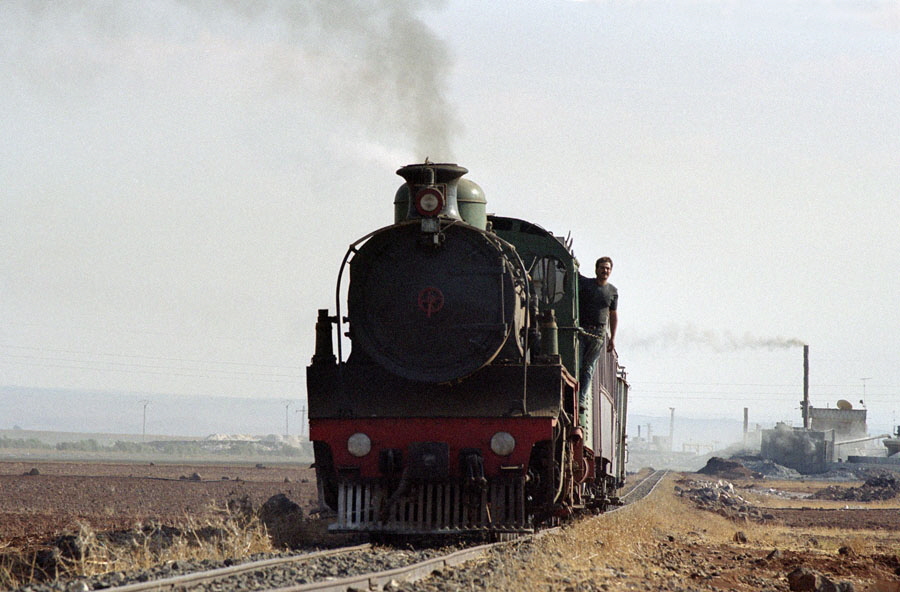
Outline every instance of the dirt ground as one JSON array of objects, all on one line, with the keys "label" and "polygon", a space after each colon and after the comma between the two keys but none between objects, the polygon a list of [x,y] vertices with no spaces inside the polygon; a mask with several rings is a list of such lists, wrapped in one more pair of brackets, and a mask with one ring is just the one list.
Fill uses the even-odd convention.
[{"label": "dirt ground", "polygon": [[[833,590],[829,585],[844,583],[848,590],[878,592],[900,592],[900,500],[894,502],[892,507],[879,507],[874,504],[832,505],[818,508],[814,500],[800,499],[787,502],[778,495],[768,500],[762,495],[751,504],[762,518],[751,516],[749,520],[709,508],[732,524],[733,534],[731,540],[717,540],[713,537],[694,537],[696,530],[676,536],[676,542],[666,540],[658,546],[656,556],[661,561],[673,561],[672,565],[690,578],[699,590]],[[759,484],[737,481],[735,495],[745,494]],[[806,571],[807,583],[802,585],[800,574],[795,572],[793,584],[791,574],[798,570]],[[785,483],[779,494],[790,493],[791,483]],[[808,483],[799,483],[801,490],[810,488]],[[816,584],[809,584],[812,577],[815,573]]]},{"label": "dirt ground", "polygon": [[[654,566],[635,573],[650,590],[780,590],[900,592],[900,498],[867,503],[814,500],[810,495],[835,483],[810,479],[774,482],[746,479],[705,481],[710,475],[683,474],[675,477],[672,492],[666,487],[658,494],[657,503],[674,506],[681,504],[684,519],[654,530],[653,544],[642,546],[639,564]],[[717,491],[713,501],[690,493],[692,487],[702,490],[704,485]],[[866,488],[862,482],[847,482],[838,487],[849,489]],[[689,584],[682,589],[678,581]]]},{"label": "dirt ground", "polygon": [[[476,581],[495,589],[544,590],[563,582],[565,590],[722,590],[749,591],[824,590],[821,578],[852,583],[855,591],[900,592],[900,500],[872,503],[850,503],[810,500],[805,495],[831,484],[810,481],[778,482],[739,480],[730,483],[709,475],[683,474],[670,477],[652,499],[635,505],[634,509],[565,529],[563,537],[548,537],[532,546],[527,556],[505,555],[495,564],[471,565],[417,585],[418,590],[470,589]],[[188,517],[199,519],[232,499],[249,498],[256,508],[274,494],[283,493],[308,512],[317,507],[314,471],[305,466],[253,466],[47,462],[0,462],[0,549],[20,550],[49,543],[58,535],[76,532],[81,523],[97,531],[128,529],[139,523],[183,524]],[[819,587],[792,588],[788,576],[799,568],[811,570],[819,576]],[[702,483],[712,483],[714,501],[699,503]]]},{"label": "dirt ground", "polygon": [[820,503],[800,497],[830,484],[809,481],[779,482],[780,490],[769,492],[771,482],[747,480],[731,483],[716,476],[681,473],[668,476],[649,497],[616,511],[578,522],[548,536],[494,553],[481,561],[470,562],[465,568],[440,572],[414,585],[400,588],[405,592],[454,592],[460,590],[514,590],[522,592],[625,592],[650,590],[664,592],[900,592],[900,499],[851,509],[840,503]]},{"label": "dirt ground", "polygon": [[223,507],[229,500],[247,497],[256,508],[274,494],[283,493],[308,512],[316,507],[316,489],[314,471],[307,466],[234,466],[211,464],[31,462],[0,462],[0,547],[20,549],[42,544],[62,534],[77,532],[80,525],[88,526],[96,532],[133,528],[138,523],[184,524],[189,517],[197,521]]}]

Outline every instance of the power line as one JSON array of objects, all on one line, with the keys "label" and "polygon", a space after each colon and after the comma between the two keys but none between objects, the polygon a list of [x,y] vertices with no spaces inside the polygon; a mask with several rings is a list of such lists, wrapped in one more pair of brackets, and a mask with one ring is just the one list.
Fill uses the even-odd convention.
[{"label": "power line", "polygon": [[[250,377],[294,377],[293,375],[285,374],[262,373],[234,370],[204,369],[200,368],[191,368],[163,365],[139,364],[122,362],[98,360],[85,360],[64,358],[6,354],[0,353],[0,357],[4,358],[13,359],[13,364],[17,360],[34,360],[48,362],[82,364],[100,364],[111,366],[126,368],[135,368],[157,370],[183,370],[187,371],[194,370],[200,372],[221,373],[231,375],[242,375]],[[25,362],[30,365],[39,365],[41,364]]]},{"label": "power line", "polygon": [[[633,393],[674,394],[746,394],[780,396],[793,396],[795,393],[800,394],[800,389],[796,389],[789,391],[769,391],[753,389],[749,390],[733,390],[727,389],[697,390],[693,389],[687,390],[676,389],[672,390],[664,389],[649,389],[645,390],[632,387],[629,391]],[[834,394],[844,396],[860,396],[861,398],[882,397],[896,397],[895,393],[890,391],[869,391],[863,396],[852,388],[843,390],[830,388],[828,389],[823,389],[811,385],[811,392],[821,395]]]},{"label": "power line", "polygon": [[[758,396],[763,393],[708,393],[686,392],[676,392],[663,394],[655,393],[629,392],[629,399],[634,400],[645,400],[649,399],[656,400],[688,399],[693,400],[733,400],[763,402],[771,403],[786,400],[794,394],[776,394],[782,399]],[[888,395],[879,397],[868,394],[865,400],[869,402],[881,403],[886,402],[896,402],[896,398]],[[817,398],[838,398],[847,397],[847,393],[810,393]],[[797,397],[802,396],[798,392]]]},{"label": "power line", "polygon": [[[69,330],[88,331],[88,332],[101,331],[105,334],[114,333],[125,335],[142,335],[158,337],[193,338],[194,334],[182,331],[162,330],[152,330],[144,328],[126,327],[118,325],[106,326],[71,324],[62,325],[31,322],[13,322],[6,322],[4,327],[17,327],[29,330],[34,329],[48,329],[56,331],[61,328]],[[213,338],[218,341],[239,341],[243,342],[250,341],[260,343],[284,343],[280,340],[240,337],[217,336]]]},{"label": "power line", "polygon": [[96,356],[103,356],[154,360],[173,361],[191,363],[206,363],[228,365],[235,365],[256,367],[277,368],[295,368],[291,366],[288,366],[242,362],[209,360],[200,360],[194,359],[144,355],[82,351],[77,350],[46,348],[30,346],[24,346],[8,344],[0,344],[0,347],[14,349],[20,349],[36,351],[79,355]]},{"label": "power line", "polygon": [[[20,366],[101,372],[110,372],[174,377],[216,379],[238,379],[272,383],[286,383],[295,384],[303,380],[302,367],[246,362],[223,361],[133,354],[111,353],[70,349],[48,348],[7,344],[0,344],[0,348],[16,351],[40,354],[62,354],[73,357],[0,352],[0,362],[8,367],[12,364]],[[240,368],[254,368],[274,370],[277,372],[257,372]],[[159,363],[138,363],[134,361],[146,361]]]},{"label": "power line", "polygon": [[[797,388],[801,382],[793,383],[773,383],[769,382],[765,383],[743,382],[674,382],[670,380],[662,380],[658,381],[646,380],[632,381],[631,384],[660,384],[668,386],[708,386],[712,387],[727,386],[762,386],[792,388]],[[833,384],[824,383],[818,384],[810,384],[811,387],[826,387],[847,388],[860,386],[858,384],[845,382]],[[878,384],[877,386],[900,389],[900,387],[886,384]]]},{"label": "power line", "polygon": [[[4,360],[0,359],[0,364],[8,366],[12,364],[22,366],[103,372],[111,372],[129,374],[212,379],[241,379],[272,383],[285,383],[296,384],[304,379],[303,375],[270,374],[243,372],[228,370],[179,368],[175,367],[156,367],[156,369],[144,369],[139,365],[115,364],[99,361],[92,366],[90,361],[83,361],[72,360],[67,363],[51,363],[60,360],[46,359],[42,361]],[[103,367],[95,364],[109,364],[126,367]],[[155,368],[150,365],[145,368]]]}]

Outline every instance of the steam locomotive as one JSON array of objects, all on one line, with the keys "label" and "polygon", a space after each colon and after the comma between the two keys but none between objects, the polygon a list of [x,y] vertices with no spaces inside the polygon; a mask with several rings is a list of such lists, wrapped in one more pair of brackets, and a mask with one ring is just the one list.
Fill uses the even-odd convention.
[{"label": "steam locomotive", "polygon": [[[616,500],[616,490],[624,484],[627,379],[614,351],[600,357],[587,409],[576,410],[579,369],[578,264],[569,243],[529,221],[487,214],[484,193],[476,183],[461,177],[469,171],[457,165],[426,162],[398,169],[405,181],[394,197],[394,224],[374,231],[351,244],[338,272],[336,314],[318,310],[315,353],[307,370],[310,439],[313,443],[320,504],[337,514],[331,530],[387,534],[488,533],[527,533],[580,511],[601,511]],[[346,316],[342,316],[342,277],[349,266]],[[352,347],[345,361],[341,336],[344,331]]]}]

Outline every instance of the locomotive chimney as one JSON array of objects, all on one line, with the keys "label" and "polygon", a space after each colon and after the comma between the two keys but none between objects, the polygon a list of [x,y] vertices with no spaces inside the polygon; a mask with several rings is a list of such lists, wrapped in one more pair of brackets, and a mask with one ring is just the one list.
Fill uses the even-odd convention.
[{"label": "locomotive chimney", "polygon": [[312,361],[312,365],[336,364],[336,359],[333,349],[332,338],[332,326],[336,321],[336,317],[329,317],[327,309],[319,309],[317,321],[315,326],[316,338],[316,344],[315,351]]},{"label": "locomotive chimney", "polygon": [[395,222],[423,217],[423,213],[417,208],[415,196],[424,190],[438,190],[443,201],[438,217],[461,220],[457,198],[457,191],[459,180],[468,170],[455,164],[444,163],[440,164],[431,163],[426,159],[426,163],[408,165],[399,169],[396,173],[405,179],[406,183],[398,191],[395,200]]}]

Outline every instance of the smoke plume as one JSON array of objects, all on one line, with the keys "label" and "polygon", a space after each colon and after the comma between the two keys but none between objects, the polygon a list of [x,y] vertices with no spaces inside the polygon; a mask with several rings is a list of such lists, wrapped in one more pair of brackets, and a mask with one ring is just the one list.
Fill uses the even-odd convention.
[{"label": "smoke plume", "polygon": [[[348,130],[358,130],[374,141],[437,160],[450,158],[450,133],[459,125],[445,94],[452,62],[448,46],[429,29],[422,14],[443,4],[442,0],[377,0],[369,3],[346,0],[273,0],[269,2],[163,0],[151,3],[109,2],[4,3],[0,11],[0,24],[5,34],[0,40],[0,56],[9,56],[29,88],[70,100],[74,94],[96,95],[105,92],[111,81],[159,88],[162,95],[179,91],[156,73],[162,63],[174,66],[176,71],[204,73],[195,82],[197,88],[212,88],[224,101],[245,95],[247,111],[278,104],[307,107],[312,119],[322,102],[328,105],[326,116]],[[222,64],[241,74],[220,73]]]},{"label": "smoke plume", "polygon": [[796,338],[786,338],[781,336],[765,337],[754,335],[748,332],[741,335],[735,335],[728,331],[702,330],[689,325],[670,325],[657,332],[647,335],[638,335],[628,338],[628,346],[633,348],[652,349],[693,346],[708,348],[717,352],[725,352],[754,349],[762,349],[775,350],[806,346],[803,340]]},{"label": "smoke plume", "polygon": [[445,96],[445,87],[448,82],[452,61],[449,49],[430,29],[419,14],[428,7],[436,8],[444,3],[431,0],[383,0],[369,3],[323,0],[301,8],[294,2],[277,5],[276,10],[283,14],[295,28],[300,42],[313,27],[334,59],[345,67],[337,88],[341,101],[378,133],[399,128],[407,133],[417,154],[423,158],[429,154],[434,159],[449,160],[451,132],[458,123]]}]

